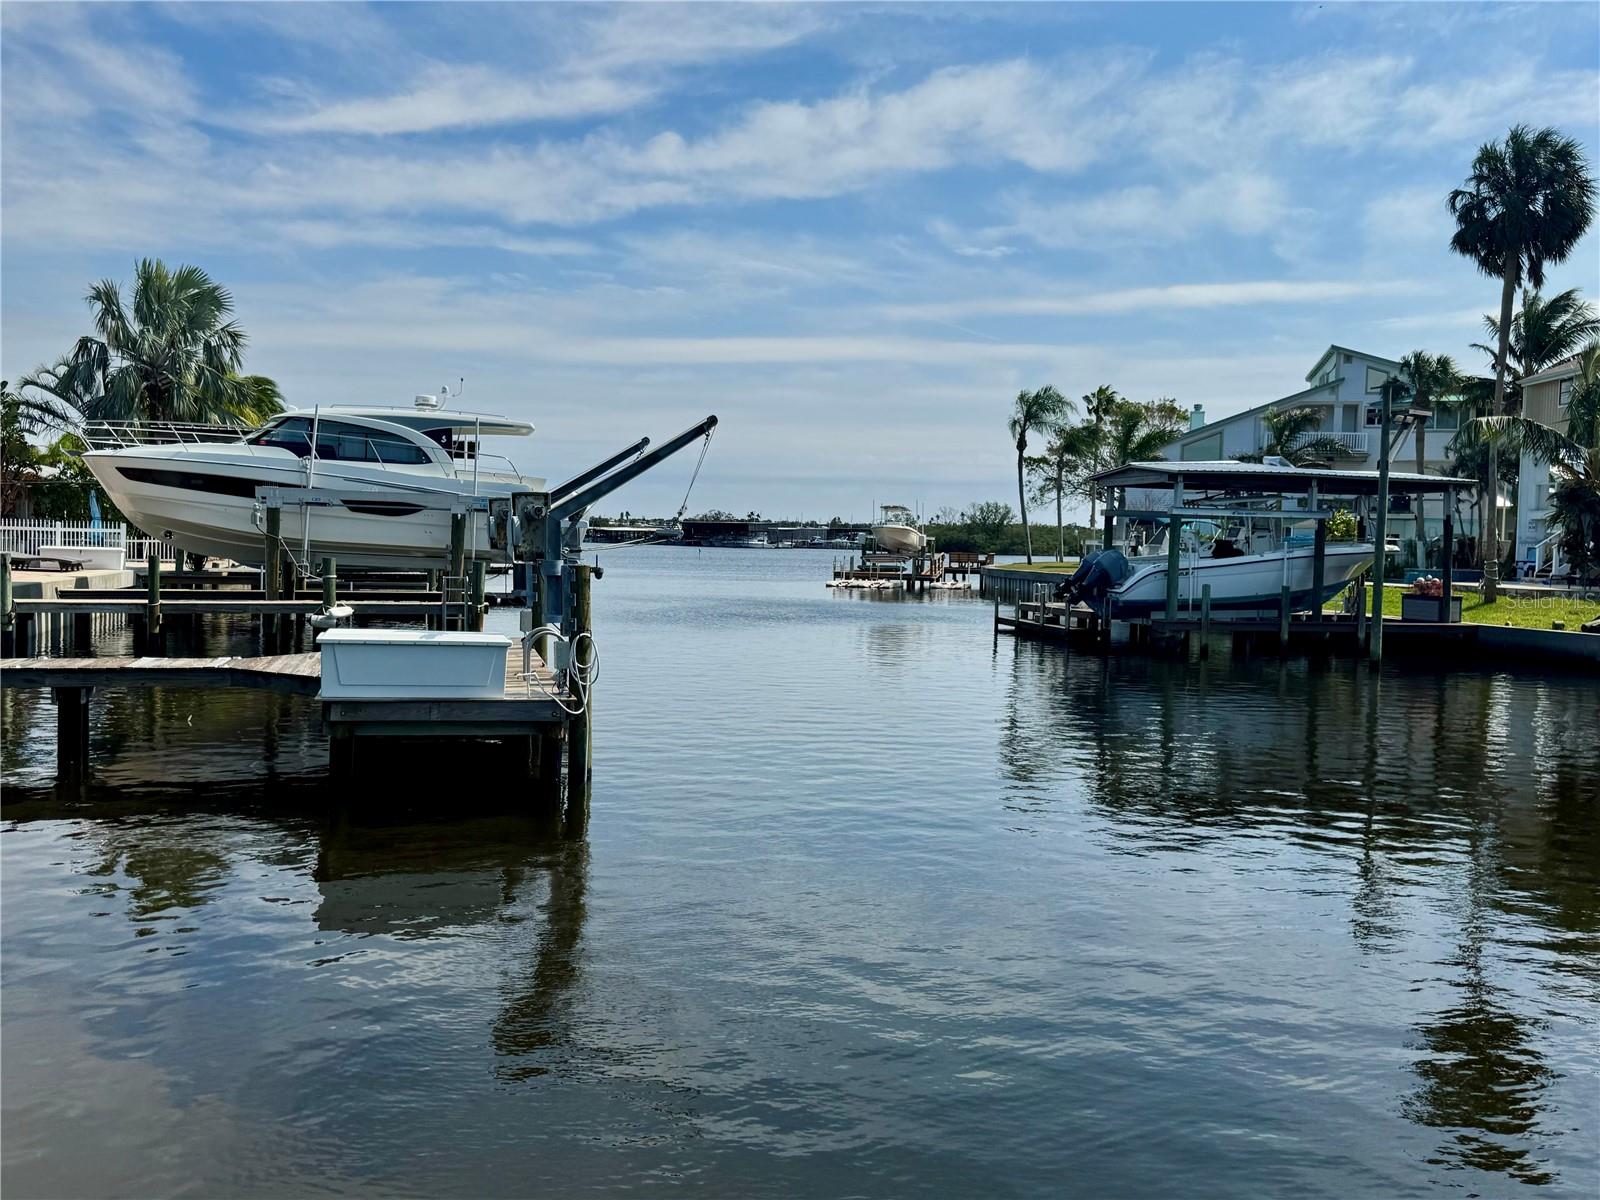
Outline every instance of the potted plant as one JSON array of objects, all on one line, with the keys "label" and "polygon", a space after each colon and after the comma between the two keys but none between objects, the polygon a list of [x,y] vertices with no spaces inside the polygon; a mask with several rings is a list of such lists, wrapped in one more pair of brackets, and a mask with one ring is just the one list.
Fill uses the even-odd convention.
[{"label": "potted plant", "polygon": [[1402,620],[1409,621],[1443,622],[1458,623],[1461,619],[1462,597],[1458,594],[1452,594],[1449,613],[1444,612],[1443,581],[1437,577],[1426,576],[1416,580],[1407,592],[1402,594],[1401,611]]}]

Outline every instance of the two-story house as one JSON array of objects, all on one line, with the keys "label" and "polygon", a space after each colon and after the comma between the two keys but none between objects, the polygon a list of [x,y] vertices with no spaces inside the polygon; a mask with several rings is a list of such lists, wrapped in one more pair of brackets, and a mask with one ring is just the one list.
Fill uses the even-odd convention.
[{"label": "two-story house", "polygon": [[[1220,460],[1265,450],[1268,438],[1264,417],[1273,410],[1309,408],[1319,414],[1317,429],[1301,436],[1300,442],[1323,438],[1339,447],[1333,466],[1372,471],[1378,466],[1381,388],[1401,367],[1397,361],[1331,344],[1306,374],[1306,388],[1246,410],[1208,423],[1201,405],[1194,406],[1190,430],[1165,449],[1165,457],[1174,460]],[[1445,448],[1459,427],[1459,412],[1440,407],[1425,424],[1423,469],[1430,474],[1446,473],[1448,459]],[[1396,436],[1391,432],[1391,466],[1398,471],[1417,470],[1415,431],[1409,430]],[[1424,538],[1436,538],[1442,530],[1442,499],[1429,499],[1422,513]],[[1406,540],[1417,535],[1399,526],[1411,516],[1396,511],[1391,517],[1394,533]],[[1464,508],[1458,515],[1457,531],[1472,533],[1472,515]]]},{"label": "two-story house", "polygon": [[[1519,463],[1515,528],[1516,558],[1524,572],[1544,573],[1562,570],[1559,542],[1559,528],[1551,523],[1553,483],[1549,468],[1524,452]],[[1568,428],[1568,408],[1578,372],[1578,360],[1575,356],[1522,379],[1522,411],[1524,416],[1565,433]]]}]

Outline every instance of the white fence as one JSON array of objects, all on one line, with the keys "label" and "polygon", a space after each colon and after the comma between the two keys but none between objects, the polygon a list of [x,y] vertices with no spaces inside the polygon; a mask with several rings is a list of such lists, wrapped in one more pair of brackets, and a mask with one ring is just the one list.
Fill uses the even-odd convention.
[{"label": "white fence", "polygon": [[170,541],[147,537],[135,530],[131,537],[126,526],[119,522],[59,521],[36,518],[0,520],[0,551],[29,556],[36,555],[45,546],[122,548],[130,561],[141,561],[153,552],[165,559],[174,560],[177,551]]}]

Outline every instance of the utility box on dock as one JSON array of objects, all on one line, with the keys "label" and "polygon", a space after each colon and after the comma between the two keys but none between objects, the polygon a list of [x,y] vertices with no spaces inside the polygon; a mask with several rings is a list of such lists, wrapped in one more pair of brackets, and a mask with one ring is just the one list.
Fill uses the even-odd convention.
[{"label": "utility box on dock", "polygon": [[513,641],[504,635],[470,632],[334,629],[321,634],[317,641],[322,652],[321,699],[330,700],[500,699],[504,695],[507,653]]}]

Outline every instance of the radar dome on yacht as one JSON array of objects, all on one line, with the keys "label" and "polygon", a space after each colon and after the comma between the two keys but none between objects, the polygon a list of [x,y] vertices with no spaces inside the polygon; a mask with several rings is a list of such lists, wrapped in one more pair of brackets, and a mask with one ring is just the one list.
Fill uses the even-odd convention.
[{"label": "radar dome on yacht", "polygon": [[438,395],[426,394],[415,394],[414,399],[414,406],[420,410],[436,410],[442,407]]}]

